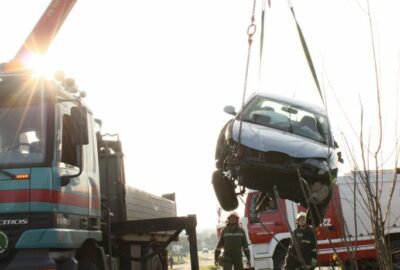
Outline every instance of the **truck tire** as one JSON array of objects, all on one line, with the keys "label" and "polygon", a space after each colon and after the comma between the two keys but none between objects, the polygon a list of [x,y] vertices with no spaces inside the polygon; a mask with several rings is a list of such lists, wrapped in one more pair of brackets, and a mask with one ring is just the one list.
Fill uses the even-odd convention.
[{"label": "truck tire", "polygon": [[84,259],[80,261],[78,265],[78,270],[99,270],[99,269],[94,262],[92,262],[88,259]]},{"label": "truck tire", "polygon": [[151,264],[149,268],[147,269],[152,270],[163,270],[163,265],[161,260],[159,256],[154,256],[151,260]]},{"label": "truck tire", "polygon": [[104,268],[101,257],[102,257],[100,252],[99,251],[99,247],[96,242],[90,241],[86,241],[82,246],[77,252],[76,254],[76,258],[78,261],[78,270],[103,270]]},{"label": "truck tire", "polygon": [[390,242],[391,252],[392,256],[393,268],[395,270],[400,270],[400,240],[394,240]]},{"label": "truck tire", "polygon": [[282,270],[285,262],[286,252],[282,249],[280,248],[276,253],[273,258],[273,260],[274,270]]},{"label": "truck tire", "polygon": [[238,201],[237,197],[235,193],[235,187],[233,183],[227,178],[222,174],[222,170],[215,170],[212,176],[212,182],[216,196],[222,208],[226,211],[230,211],[236,209],[238,206]]}]

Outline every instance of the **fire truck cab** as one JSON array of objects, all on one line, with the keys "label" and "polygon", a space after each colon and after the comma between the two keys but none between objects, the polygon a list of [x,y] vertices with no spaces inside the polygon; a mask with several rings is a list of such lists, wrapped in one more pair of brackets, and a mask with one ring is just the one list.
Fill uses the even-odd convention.
[{"label": "fire truck cab", "polygon": [[[371,221],[373,217],[368,210],[366,195],[358,177],[354,178],[353,174],[340,176],[333,190],[333,195],[330,201],[325,215],[320,224],[315,230],[317,238],[318,266],[325,266],[337,265],[340,261],[344,264],[350,263],[351,258],[365,265],[374,265],[376,261],[376,248],[374,242],[374,235]],[[257,213],[254,208],[259,192],[254,191],[248,193],[245,206],[245,216],[242,221],[250,243],[252,264],[255,269],[281,269],[291,237],[290,231],[295,229],[295,217],[298,212],[305,211],[303,207],[292,201],[278,198],[273,200]],[[389,205],[389,199],[396,172],[389,170],[380,172],[379,184],[382,194],[381,206],[383,210],[389,209],[388,216],[385,226],[385,234],[393,254],[400,250],[400,201],[399,195],[400,187],[395,186],[394,195]],[[393,263],[398,264],[397,256],[393,255]],[[371,180],[376,178],[371,171]],[[375,187],[374,182],[370,185]]]}]

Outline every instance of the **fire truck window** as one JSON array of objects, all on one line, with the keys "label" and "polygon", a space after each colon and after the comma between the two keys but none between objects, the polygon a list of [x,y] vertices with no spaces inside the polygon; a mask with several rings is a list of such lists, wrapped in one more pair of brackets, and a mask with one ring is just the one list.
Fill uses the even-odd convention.
[{"label": "fire truck window", "polygon": [[261,204],[261,208],[257,211],[255,210],[256,206],[256,202],[259,195],[259,193],[254,193],[252,197],[251,203],[250,214],[250,222],[255,223],[260,221],[260,214],[267,212],[273,212],[277,211],[277,207],[276,200],[275,198],[268,198]]},{"label": "fire truck window", "polygon": [[76,166],[78,166],[77,159],[77,146],[73,144],[73,137],[72,139],[73,134],[72,134],[71,130],[73,130],[73,125],[71,117],[69,115],[65,115],[63,116],[62,137],[62,147],[61,162],[71,165]]},{"label": "fire truck window", "polygon": [[265,211],[269,211],[267,212],[276,211],[277,209],[276,200],[273,198],[271,198],[266,205],[264,212]]}]

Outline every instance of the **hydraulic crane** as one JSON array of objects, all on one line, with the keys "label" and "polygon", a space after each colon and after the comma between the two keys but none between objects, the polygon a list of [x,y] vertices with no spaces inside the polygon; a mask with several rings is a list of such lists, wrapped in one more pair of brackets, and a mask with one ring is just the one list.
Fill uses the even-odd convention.
[{"label": "hydraulic crane", "polygon": [[119,140],[100,133],[101,120],[94,119],[93,113],[84,102],[85,94],[77,89],[71,89],[63,78],[53,80],[40,76],[34,76],[25,66],[25,61],[35,54],[45,54],[53,39],[77,0],[52,0],[44,13],[14,58],[1,66],[0,74],[0,269],[17,270],[146,270],[167,268],[167,246],[177,239],[182,230],[186,230],[189,240],[192,270],[198,270],[195,216],[176,217],[175,194],[157,196],[126,185],[122,146]]},{"label": "hydraulic crane", "polygon": [[43,55],[46,53],[51,43],[73,7],[77,0],[52,0],[43,14],[18,51],[13,59],[7,63],[3,64],[1,71],[6,72],[12,72],[25,69],[26,61],[34,55],[38,54]]}]

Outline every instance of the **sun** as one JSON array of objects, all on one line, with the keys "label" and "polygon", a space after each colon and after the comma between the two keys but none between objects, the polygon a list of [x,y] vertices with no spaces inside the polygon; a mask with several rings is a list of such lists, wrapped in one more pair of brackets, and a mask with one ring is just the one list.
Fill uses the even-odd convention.
[{"label": "sun", "polygon": [[56,69],[55,66],[56,66],[54,62],[51,57],[47,57],[46,55],[36,54],[30,54],[29,56],[24,59],[23,64],[25,68],[31,71],[32,71],[35,76],[44,76],[48,78],[52,77]]}]

